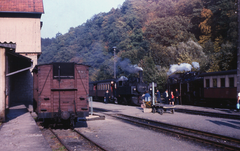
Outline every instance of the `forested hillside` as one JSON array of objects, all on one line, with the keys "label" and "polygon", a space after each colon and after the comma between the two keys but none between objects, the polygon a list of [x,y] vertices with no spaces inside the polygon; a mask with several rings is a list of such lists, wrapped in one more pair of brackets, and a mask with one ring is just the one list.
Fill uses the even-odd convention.
[{"label": "forested hillside", "polygon": [[[126,0],[120,8],[114,9],[107,13],[100,13],[95,15],[85,23],[75,28],[70,28],[68,33],[63,35],[58,33],[55,38],[49,39],[42,39],[42,54],[39,59],[39,63],[59,62],[59,61],[66,62],[72,61],[91,65],[90,74],[90,80],[100,80],[109,78],[113,78],[113,47],[116,46],[117,62],[117,78],[122,75],[129,76],[135,76],[125,69],[128,65],[137,65],[143,68],[145,81],[150,82],[154,81],[158,83],[159,88],[163,88],[170,65],[174,64],[198,62],[200,65],[200,70],[206,72],[236,69],[237,39],[237,0]],[[76,18],[81,14],[76,14]]]}]

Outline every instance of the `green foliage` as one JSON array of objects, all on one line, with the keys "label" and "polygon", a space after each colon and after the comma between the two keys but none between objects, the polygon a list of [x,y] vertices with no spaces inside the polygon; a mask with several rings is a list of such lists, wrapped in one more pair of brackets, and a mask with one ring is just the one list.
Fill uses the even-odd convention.
[{"label": "green foliage", "polygon": [[194,35],[188,32],[191,28],[192,26],[189,19],[187,17],[181,16],[173,16],[175,17],[161,18],[157,19],[154,21],[150,23],[150,24],[147,28],[145,33],[146,37],[147,38],[151,41],[162,45],[165,46],[170,46],[171,44],[175,44],[179,42],[186,41],[191,37],[194,37]]},{"label": "green foliage", "polygon": [[57,33],[55,38],[49,39],[42,39],[42,54],[39,59],[39,63],[59,62],[67,62],[72,61],[78,63],[83,63],[91,66],[89,73],[91,81],[113,78],[113,47],[116,46],[116,55],[120,58],[117,64],[118,78],[122,75],[129,76],[135,76],[127,72],[119,66],[120,62],[128,58],[128,64],[136,64],[144,69],[144,80],[148,82],[157,82],[159,89],[164,90],[167,76],[167,71],[171,64],[199,62],[202,71],[216,71],[236,69],[237,34],[237,9],[236,0],[141,0],[126,0],[120,8],[113,9],[107,13],[100,13],[95,15],[85,23],[75,28],[71,27],[66,34]]}]

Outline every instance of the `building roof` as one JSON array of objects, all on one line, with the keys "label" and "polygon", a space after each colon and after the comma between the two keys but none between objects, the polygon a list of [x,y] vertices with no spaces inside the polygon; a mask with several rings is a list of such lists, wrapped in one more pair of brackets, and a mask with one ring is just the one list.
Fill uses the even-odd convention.
[{"label": "building roof", "polygon": [[0,12],[19,13],[19,12],[24,13],[44,13],[43,4],[43,0],[0,0]]},{"label": "building roof", "polygon": [[222,71],[217,72],[213,72],[205,73],[200,75],[201,77],[212,76],[224,75],[228,75],[237,74],[237,70],[235,68],[234,70]]}]

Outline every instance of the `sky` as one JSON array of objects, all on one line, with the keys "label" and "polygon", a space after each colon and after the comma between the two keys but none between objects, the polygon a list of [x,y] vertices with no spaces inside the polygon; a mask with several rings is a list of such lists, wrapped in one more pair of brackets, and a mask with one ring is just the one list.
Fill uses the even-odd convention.
[{"label": "sky", "polygon": [[41,31],[41,37],[44,38],[50,38],[55,37],[58,32],[62,34],[63,34],[67,33],[71,26],[72,27],[76,27],[83,24],[84,23],[89,19],[91,19],[94,15],[99,13],[102,12],[108,12],[113,8],[117,8],[122,5],[125,0],[43,0],[44,10],[44,14],[42,14],[41,20],[43,24]]}]

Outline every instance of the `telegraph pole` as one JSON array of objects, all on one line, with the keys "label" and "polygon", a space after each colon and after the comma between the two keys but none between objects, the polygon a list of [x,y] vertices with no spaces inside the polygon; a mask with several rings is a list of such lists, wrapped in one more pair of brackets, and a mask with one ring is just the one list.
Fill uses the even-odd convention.
[{"label": "telegraph pole", "polygon": [[115,50],[116,52],[116,46],[113,47],[114,51],[114,79],[116,79],[116,59],[115,54],[116,56],[115,52],[116,54]]}]

